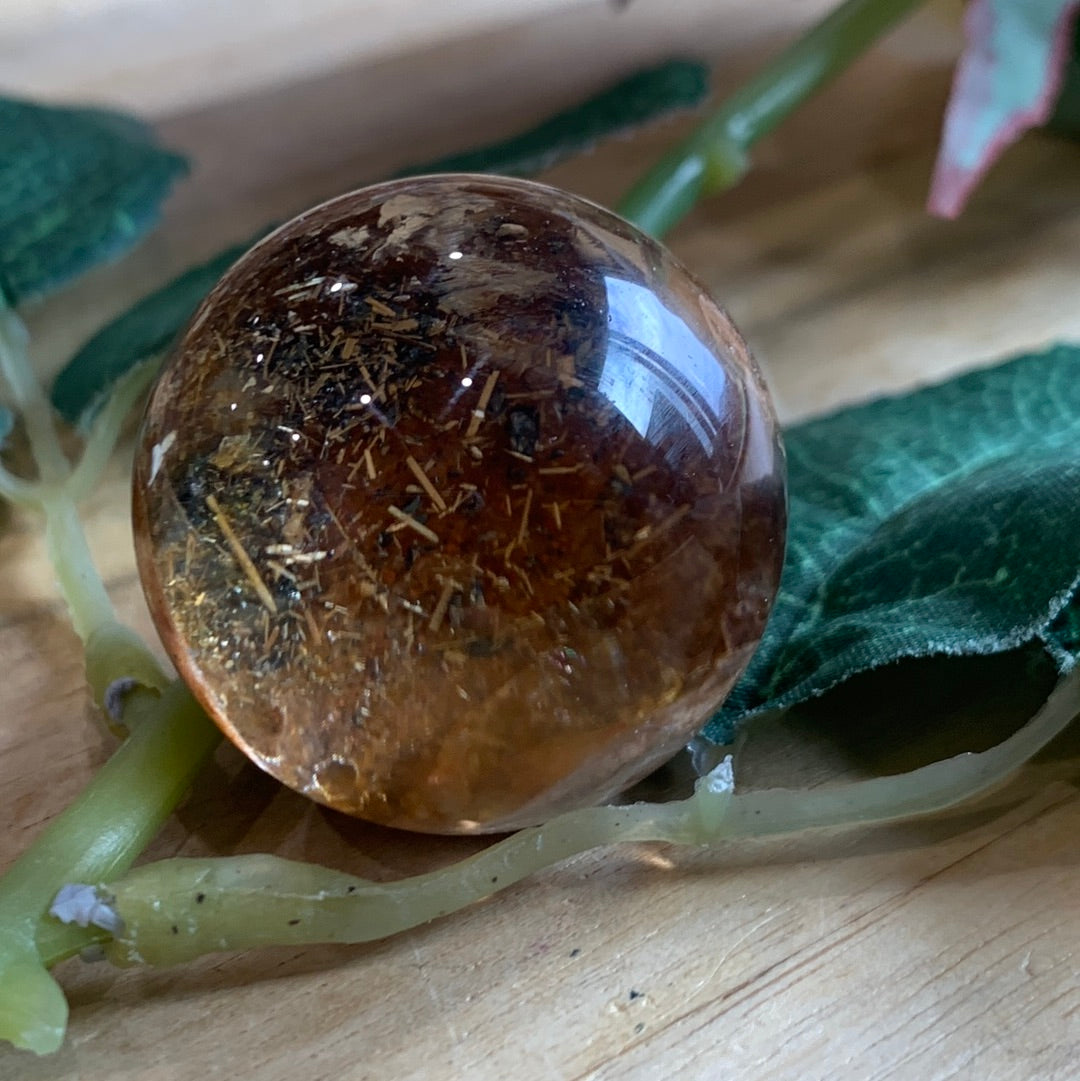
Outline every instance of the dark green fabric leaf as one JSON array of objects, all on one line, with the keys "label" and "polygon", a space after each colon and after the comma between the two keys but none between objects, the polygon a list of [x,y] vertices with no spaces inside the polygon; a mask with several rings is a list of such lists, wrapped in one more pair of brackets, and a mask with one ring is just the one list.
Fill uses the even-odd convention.
[{"label": "dark green fabric leaf", "polygon": [[0,98],[0,290],[10,305],[51,291],[97,263],[113,257],[132,245],[157,219],[161,202],[174,179],[186,170],[183,159],[158,147],[150,130],[133,118],[99,109],[50,107]]},{"label": "dark green fabric leaf", "polygon": [[416,175],[435,172],[478,172],[517,176],[531,176],[591,149],[602,139],[633,130],[653,120],[679,110],[692,108],[702,103],[708,91],[708,68],[700,62],[673,60],[660,66],[632,75],[579,106],[556,115],[523,134],[499,143],[411,167],[399,175]]},{"label": "dark green fabric leaf", "polygon": [[1080,135],[1080,18],[1074,27],[1071,52],[1063,73],[1061,88],[1049,124],[1052,130],[1075,136]]},{"label": "dark green fabric leaf", "polygon": [[884,399],[795,427],[787,433],[790,504],[789,550],[780,595],[760,651],[708,733],[714,739],[728,738],[735,724],[756,713],[790,706],[821,694],[853,675],[908,657],[994,653],[1041,641],[1062,670],[1072,665],[1080,639],[1080,610],[1074,604],[1080,577],[1080,347],[1061,346],[901,397]]},{"label": "dark green fabric leaf", "polygon": [[1043,641],[1047,650],[1057,663],[1060,669],[1068,669],[1080,656],[1080,599],[1075,594],[1072,601],[1052,622],[1043,636]]},{"label": "dark green fabric leaf", "polygon": [[[519,137],[477,151],[415,166],[404,175],[451,171],[497,172],[509,175],[528,175],[586,150],[603,137],[624,131],[678,109],[693,107],[704,99],[707,89],[707,68],[702,64],[676,60],[628,78],[575,109],[564,112]],[[137,364],[167,349],[217,279],[251,244],[232,248],[179,277],[137,304],[90,339],[59,374],[52,389],[53,404],[70,423],[84,424],[116,380]]]},{"label": "dark green fabric leaf", "polygon": [[141,361],[163,353],[191,317],[199,303],[223,274],[251,245],[246,243],[226,250],[208,261],[189,270],[163,288],[149,295],[89,339],[56,377],[51,392],[52,402],[61,415],[72,424],[83,424],[92,417],[105,396],[118,379]]}]

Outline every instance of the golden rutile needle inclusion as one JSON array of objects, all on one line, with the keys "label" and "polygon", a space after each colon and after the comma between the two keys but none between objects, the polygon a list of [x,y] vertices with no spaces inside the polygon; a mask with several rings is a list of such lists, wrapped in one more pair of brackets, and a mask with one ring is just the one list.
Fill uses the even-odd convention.
[{"label": "golden rutile needle inclusion", "polygon": [[727,693],[758,642],[778,583],[786,525],[783,462],[774,418],[758,372],[726,315],[663,248],[602,208],[537,184],[474,175],[394,181],[336,199],[297,218],[241,258],[207,299],[163,372],[147,409],[134,476],[134,511],[140,571],[156,623],[173,660],[211,715],[253,760],[284,783],[330,806],[386,825],[436,832],[508,829],[611,796],[677,751]]}]

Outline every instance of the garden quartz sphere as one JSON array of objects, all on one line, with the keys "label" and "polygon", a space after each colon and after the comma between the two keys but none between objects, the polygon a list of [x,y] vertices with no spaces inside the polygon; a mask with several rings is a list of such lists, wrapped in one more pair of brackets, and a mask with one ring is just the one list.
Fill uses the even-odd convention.
[{"label": "garden quartz sphere", "polygon": [[707,293],[662,247],[620,218],[574,196],[532,182],[449,174],[395,181],[336,198],[283,226],[238,261],[207,298],[164,368],[147,406],[134,473],[134,519],[140,572],[153,616],[171,658],[209,714],[258,765],[289,786],[329,806],[386,825],[433,833],[507,830],[611,797],[677,752],[727,694],[762,635],[782,567],[786,511],[782,449],[767,392],[741,338]]}]

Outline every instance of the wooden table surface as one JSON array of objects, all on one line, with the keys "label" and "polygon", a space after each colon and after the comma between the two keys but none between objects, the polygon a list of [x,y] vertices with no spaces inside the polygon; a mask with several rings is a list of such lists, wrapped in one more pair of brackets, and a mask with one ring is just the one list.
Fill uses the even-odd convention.
[{"label": "wooden table surface", "polygon": [[[230,1079],[740,1079],[760,1081],[1074,1078],[1080,1058],[1080,735],[1075,726],[1011,783],[976,806],[897,826],[695,850],[630,846],[587,854],[438,923],[380,944],[215,956],[179,969],[122,971],[68,961],[58,972],[73,1006],[67,1045],[49,1060],[0,1049],[1,1081],[120,1081]],[[701,207],[669,242],[731,310],[763,364],[785,421],[1080,334],[1080,147],[1035,137],[1010,154],[957,224],[940,224],[922,211],[951,46],[948,33],[927,16],[889,41],[761,148],[758,173],[737,192]],[[49,373],[88,331],[154,283],[226,241],[405,162],[514,129],[642,60],[704,40],[719,57],[725,40],[709,4],[679,4],[686,18],[672,30],[661,6],[642,0],[623,12],[587,3],[401,50],[242,98],[228,97],[160,117],[164,136],[199,162],[193,178],[170,203],[165,228],[123,265],[93,274],[63,298],[29,314],[41,371]],[[86,706],[76,641],[66,626],[32,519],[5,512],[0,547],[5,585],[0,603],[0,822],[0,865],[6,864],[82,786],[112,746]],[[902,736],[918,720],[939,719],[940,743],[988,742],[1034,707],[1045,688],[1023,688],[1006,665],[909,666],[825,700],[812,713],[750,739],[741,784],[803,783],[895,767],[941,747]],[[284,791],[224,751],[150,850],[153,856],[268,850],[385,878],[432,867],[475,849],[476,841],[407,837],[339,818]],[[85,511],[91,540],[121,613],[150,634],[132,564],[124,462],[119,458]],[[685,127],[675,123],[553,171],[548,180],[611,203],[637,170]],[[733,39],[758,43],[725,55],[717,79],[732,86],[779,27],[795,27],[815,5],[776,4],[767,17],[727,3]]]}]

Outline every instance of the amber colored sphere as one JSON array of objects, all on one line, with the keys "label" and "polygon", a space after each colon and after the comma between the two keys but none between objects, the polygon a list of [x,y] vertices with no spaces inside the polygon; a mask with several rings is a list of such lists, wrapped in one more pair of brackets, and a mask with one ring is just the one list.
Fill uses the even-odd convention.
[{"label": "amber colored sphere", "polygon": [[206,299],[161,373],[144,418],[134,474],[134,518],[139,569],[156,625],[175,665],[211,716],[258,765],[287,785],[334,808],[389,826],[432,832],[497,831],[534,823],[562,810],[608,799],[676,753],[724,699],[761,638],[781,571],[786,520],[783,454],[768,394],[740,336],[706,291],[665,249],[611,212],[539,183],[449,174],[395,181],[334,199],[284,225],[238,261]]}]

